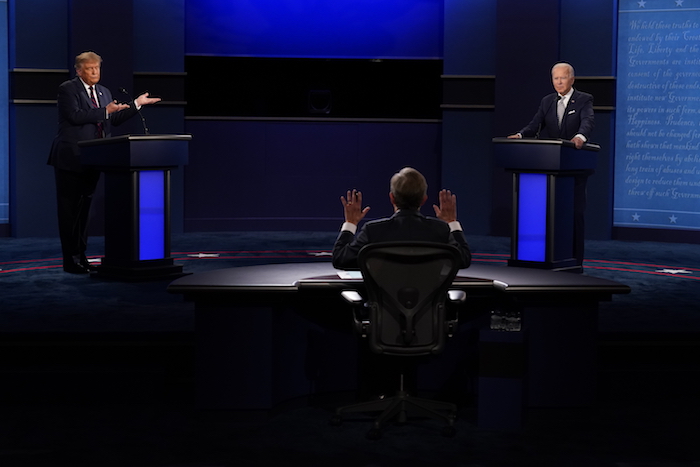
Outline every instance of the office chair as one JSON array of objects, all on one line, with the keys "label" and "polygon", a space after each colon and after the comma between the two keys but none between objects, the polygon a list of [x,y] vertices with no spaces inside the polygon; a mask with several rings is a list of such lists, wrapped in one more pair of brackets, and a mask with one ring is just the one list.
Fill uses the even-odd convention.
[{"label": "office chair", "polygon": [[[355,328],[368,343],[371,351],[377,354],[405,357],[415,357],[438,354],[443,350],[448,336],[456,329],[457,317],[448,318],[445,305],[448,299],[454,302],[464,302],[466,295],[463,291],[447,291],[459,269],[460,255],[456,248],[447,244],[426,242],[386,242],[366,245],[359,253],[358,259],[368,297],[367,301],[355,290],[342,291],[343,298],[352,305]],[[395,418],[400,423],[407,422],[409,412],[447,422],[442,431],[443,436],[455,436],[454,424],[457,408],[455,404],[413,397],[404,388],[404,369],[402,365],[396,394],[392,397],[337,408],[331,420],[331,425],[341,425],[343,414],[351,412],[372,412],[381,411],[367,435],[368,439],[380,439],[383,424]]]}]

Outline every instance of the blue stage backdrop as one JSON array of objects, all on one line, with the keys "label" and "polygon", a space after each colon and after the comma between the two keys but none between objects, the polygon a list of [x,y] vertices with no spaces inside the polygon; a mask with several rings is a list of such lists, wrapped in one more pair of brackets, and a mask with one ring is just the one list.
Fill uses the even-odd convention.
[{"label": "blue stage backdrop", "polygon": [[618,65],[614,218],[615,226],[670,229],[700,230],[700,0],[620,0],[619,8]]},{"label": "blue stage backdrop", "polygon": [[276,57],[335,58],[438,58],[442,55],[443,28],[442,24],[443,0],[245,0],[230,2],[218,0],[199,0],[186,3],[186,26],[187,32],[186,53],[192,55]]}]

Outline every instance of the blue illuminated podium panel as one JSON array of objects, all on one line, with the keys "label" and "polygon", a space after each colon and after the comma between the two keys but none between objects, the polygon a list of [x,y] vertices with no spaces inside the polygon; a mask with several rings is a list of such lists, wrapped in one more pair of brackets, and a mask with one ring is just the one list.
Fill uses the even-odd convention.
[{"label": "blue illuminated podium panel", "polygon": [[170,255],[170,170],[187,164],[190,135],[127,135],[80,142],[82,165],[104,172],[105,186],[105,254],[101,265],[95,270],[98,276],[129,280],[142,280],[169,277],[182,274],[182,266],[175,265]]},{"label": "blue illuminated podium panel", "polygon": [[581,260],[575,256],[576,215],[582,216],[585,203],[585,178],[592,174],[597,164],[597,152],[601,147],[588,143],[578,151],[570,141],[493,138],[496,165],[513,173],[513,214],[511,244],[511,257],[508,264],[512,266],[531,267],[556,270],[572,270],[581,269]]}]

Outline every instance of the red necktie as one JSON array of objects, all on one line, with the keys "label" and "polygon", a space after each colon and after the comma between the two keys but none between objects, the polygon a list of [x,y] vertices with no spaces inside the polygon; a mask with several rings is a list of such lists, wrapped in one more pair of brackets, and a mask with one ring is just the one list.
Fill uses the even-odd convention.
[{"label": "red necktie", "polygon": [[[99,104],[98,104],[94,94],[93,92],[93,88],[91,85],[89,88],[89,96],[92,101],[93,105],[95,108],[99,108]],[[104,136],[103,131],[103,126],[102,122],[99,122],[95,125],[97,125],[97,138],[101,138]]]}]

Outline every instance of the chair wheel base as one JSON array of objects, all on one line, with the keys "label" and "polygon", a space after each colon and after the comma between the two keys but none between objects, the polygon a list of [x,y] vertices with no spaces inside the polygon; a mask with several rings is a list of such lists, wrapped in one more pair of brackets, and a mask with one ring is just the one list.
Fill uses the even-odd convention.
[{"label": "chair wheel base", "polygon": [[369,440],[377,440],[381,439],[382,435],[382,431],[381,430],[376,428],[372,428],[367,432],[366,437]]}]

